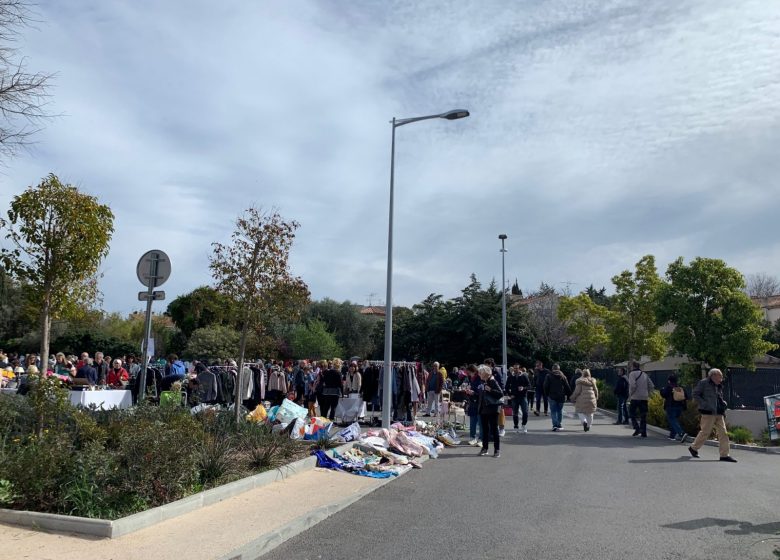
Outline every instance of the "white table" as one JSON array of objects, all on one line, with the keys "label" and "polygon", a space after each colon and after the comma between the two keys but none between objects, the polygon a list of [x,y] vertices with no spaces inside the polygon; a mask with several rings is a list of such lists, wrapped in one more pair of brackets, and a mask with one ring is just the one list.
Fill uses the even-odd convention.
[{"label": "white table", "polygon": [[343,420],[346,419],[351,421],[355,421],[359,418],[364,418],[366,414],[366,405],[361,396],[352,397],[340,398],[336,409],[335,416]]},{"label": "white table", "polygon": [[70,401],[73,406],[83,406],[89,408],[93,404],[102,410],[115,409],[124,409],[132,407],[132,398],[131,391],[127,390],[99,390],[95,391],[86,390],[82,391],[70,391]]}]

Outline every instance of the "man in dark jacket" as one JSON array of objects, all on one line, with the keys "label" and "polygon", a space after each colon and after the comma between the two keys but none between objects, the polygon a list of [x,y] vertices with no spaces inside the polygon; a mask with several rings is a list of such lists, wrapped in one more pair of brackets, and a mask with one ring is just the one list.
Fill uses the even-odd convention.
[{"label": "man in dark jacket", "polygon": [[548,415],[548,398],[543,389],[546,377],[550,374],[549,370],[545,369],[541,361],[536,361],[534,370],[535,386],[536,390],[534,415],[539,417],[540,411],[540,405],[543,400],[544,414]]},{"label": "man in dark jacket", "polygon": [[[510,370],[510,374],[505,385],[506,394],[512,398],[512,407],[514,427],[515,431],[519,433],[527,433],[528,411],[528,404],[527,395],[530,384],[525,368],[515,364]],[[522,428],[519,427],[519,417],[518,410],[522,411]]]},{"label": "man in dark jacket", "polygon": [[550,373],[545,376],[543,388],[544,395],[549,399],[550,405],[550,413],[553,426],[553,431],[563,431],[562,423],[564,403],[572,393],[572,391],[565,376],[561,370],[559,364],[554,364]]},{"label": "man in dark jacket", "polygon": [[700,431],[692,444],[688,449],[691,455],[695,458],[699,457],[698,450],[702,447],[714,428],[716,430],[719,444],[720,461],[729,462],[738,462],[729,455],[730,445],[725,422],[725,416],[727,404],[723,396],[723,375],[720,369],[714,368],[709,371],[707,378],[700,381],[693,391],[692,395],[698,406],[701,415],[700,424]]},{"label": "man in dark jacket", "polygon": [[619,368],[618,372],[618,376],[614,390],[614,393],[617,400],[617,404],[618,420],[613,424],[629,424],[628,406],[627,405],[629,389],[628,381],[626,378],[626,372],[624,368]]},{"label": "man in dark jacket", "polygon": [[91,387],[92,386],[96,385],[98,381],[98,374],[96,369],[90,365],[90,360],[87,353],[82,353],[80,363],[82,364],[77,370],[75,377],[77,379],[86,379]]}]

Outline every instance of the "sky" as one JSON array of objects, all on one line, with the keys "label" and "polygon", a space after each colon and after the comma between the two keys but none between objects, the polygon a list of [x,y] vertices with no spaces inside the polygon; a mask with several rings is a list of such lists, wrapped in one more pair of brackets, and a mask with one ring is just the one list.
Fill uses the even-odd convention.
[{"label": "sky", "polygon": [[30,70],[54,73],[50,114],[31,149],[5,161],[0,172],[0,209],[4,215],[12,198],[50,173],[109,204],[116,217],[110,254],[102,264],[103,309],[125,313],[142,308],[135,264],[150,249],[166,251],[173,269],[158,312],[175,297],[212,282],[207,264],[212,242],[228,242],[236,217],[252,204],[301,223],[290,257],[291,272],[306,281],[314,298],[378,305],[385,303],[392,120],[467,108],[472,116],[459,120],[430,119],[396,129],[393,304],[411,306],[433,293],[456,298],[474,272],[484,284],[501,279],[500,233],[506,234],[506,279],[528,292],[543,282],[575,293],[592,284],[611,290],[610,278],[652,253],[662,274],[674,258],[718,257],[745,274],[764,273],[780,277],[780,238],[777,227],[780,185],[780,2],[726,0],[663,2],[629,1],[304,1],[270,2],[179,0],[156,1],[39,0],[34,27],[24,30],[17,45]]}]

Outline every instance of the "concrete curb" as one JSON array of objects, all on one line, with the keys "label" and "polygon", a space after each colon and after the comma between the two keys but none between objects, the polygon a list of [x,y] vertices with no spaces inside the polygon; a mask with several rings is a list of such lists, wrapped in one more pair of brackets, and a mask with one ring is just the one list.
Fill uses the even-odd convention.
[{"label": "concrete curb", "polygon": [[[737,450],[758,452],[772,454],[780,454],[780,448],[776,448],[757,446],[751,446],[742,444],[730,443],[730,448]],[[668,430],[648,424],[647,429],[653,432],[665,436],[669,434]],[[601,413],[611,417],[617,417],[617,413],[599,408],[597,410]],[[706,446],[718,447],[718,442],[708,440],[704,442]]]},{"label": "concrete curb", "polygon": [[[316,456],[310,456],[274,470],[264,472],[224,485],[195,494],[173,502],[116,520],[93,519],[73,516],[6,509],[0,509],[0,522],[27,527],[37,530],[41,529],[57,532],[66,532],[99,537],[116,538],[154,525],[161,522],[222,501],[253,489],[264,486],[316,467]],[[352,442],[335,448],[341,453],[351,448]]]}]

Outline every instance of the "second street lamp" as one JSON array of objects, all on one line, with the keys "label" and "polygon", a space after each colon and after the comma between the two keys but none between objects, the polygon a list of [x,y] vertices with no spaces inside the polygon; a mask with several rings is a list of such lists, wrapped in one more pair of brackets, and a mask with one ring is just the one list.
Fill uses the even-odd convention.
[{"label": "second street lamp", "polygon": [[502,268],[502,372],[505,383],[507,378],[507,356],[506,313],[506,294],[505,271],[505,256],[506,250],[504,244],[507,238],[507,234],[501,234],[497,237],[501,240]]},{"label": "second street lamp", "polygon": [[392,300],[393,233],[394,195],[394,176],[395,132],[398,127],[415,122],[431,119],[440,118],[448,120],[454,120],[467,117],[471,114],[467,110],[459,109],[438,114],[402,119],[393,118],[391,122],[392,128],[391,155],[390,184],[389,215],[387,274],[387,285],[385,323],[385,337],[382,411],[382,427],[389,428],[391,419],[392,395]]}]

